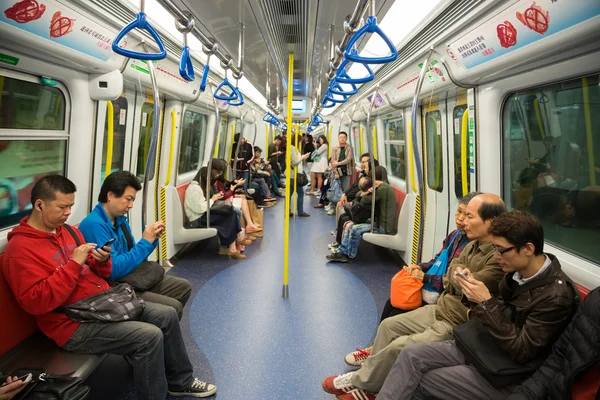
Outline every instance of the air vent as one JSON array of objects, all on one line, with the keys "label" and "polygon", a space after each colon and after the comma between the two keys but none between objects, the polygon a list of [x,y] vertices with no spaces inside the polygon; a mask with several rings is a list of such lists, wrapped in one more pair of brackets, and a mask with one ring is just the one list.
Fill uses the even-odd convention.
[{"label": "air vent", "polygon": [[279,0],[281,1],[276,1],[276,3],[278,10],[277,10],[279,14],[284,15],[297,15],[299,12],[299,4],[294,0]]}]

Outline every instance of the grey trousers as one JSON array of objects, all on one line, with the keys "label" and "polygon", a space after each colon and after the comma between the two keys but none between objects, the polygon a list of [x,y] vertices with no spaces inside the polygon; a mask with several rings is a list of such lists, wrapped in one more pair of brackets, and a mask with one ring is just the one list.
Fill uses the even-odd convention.
[{"label": "grey trousers", "polygon": [[188,280],[168,275],[164,275],[163,279],[149,291],[141,292],[136,293],[145,301],[166,305],[174,308],[178,315],[179,321],[182,317],[183,309],[192,292],[192,288],[191,284]]},{"label": "grey trousers", "polygon": [[512,386],[500,389],[494,387],[473,367],[467,364],[462,353],[456,346],[454,340],[437,343],[427,343],[407,346],[397,359],[377,397],[378,400],[392,400],[437,398],[446,400],[483,399],[499,400],[507,398],[511,391]]},{"label": "grey trousers", "polygon": [[178,319],[174,309],[165,305],[146,302],[144,310],[138,321],[113,322],[109,323],[102,322],[82,323],[69,340],[63,347],[67,351],[78,353],[95,354],[104,353],[128,356],[132,360],[134,380],[138,399],[151,400],[164,400],[167,395],[167,389],[174,391],[180,391],[186,388],[193,380],[193,369],[188,356],[182,336]]},{"label": "grey trousers", "polygon": [[435,315],[436,305],[427,305],[410,312],[398,315],[385,319],[379,326],[371,353],[362,366],[352,377],[352,386],[374,393],[379,392],[385,380],[399,355],[407,345],[416,343],[439,342],[452,339],[453,326],[443,321],[436,320]]}]

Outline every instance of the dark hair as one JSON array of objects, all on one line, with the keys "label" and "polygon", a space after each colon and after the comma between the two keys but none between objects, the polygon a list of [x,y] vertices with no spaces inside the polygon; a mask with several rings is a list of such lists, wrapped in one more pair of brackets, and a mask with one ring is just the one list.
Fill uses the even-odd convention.
[{"label": "dark hair", "polygon": [[328,145],[328,141],[326,136],[324,135],[320,135],[317,140],[318,143],[318,140],[322,138],[323,140],[323,144],[324,144]]},{"label": "dark hair", "polygon": [[361,158],[368,157],[370,161],[370,153],[366,152],[367,153],[363,153],[360,157],[360,161],[361,160],[363,159]]},{"label": "dark hair", "polygon": [[201,188],[205,198],[207,199],[208,197],[206,193],[207,179],[207,174],[208,168],[205,166],[200,169],[195,178],[195,181],[198,182]]},{"label": "dark hair", "polygon": [[376,180],[386,182],[384,183],[388,183],[387,171],[385,167],[381,166],[376,166],[375,171],[375,176]]},{"label": "dark hair", "polygon": [[[372,186],[372,181],[371,177],[367,176],[366,176],[359,178],[359,188],[361,191],[365,191],[371,188]],[[363,186],[360,185],[360,180],[364,180],[364,182],[365,182]]]},{"label": "dark hair", "polygon": [[346,138],[348,137],[347,133],[343,131],[340,131],[338,134],[338,138],[340,134],[341,136],[342,134],[346,136]]},{"label": "dark hair", "polygon": [[280,135],[278,135],[274,137],[274,141],[277,140],[282,140],[282,136]]},{"label": "dark hair", "polygon": [[234,136],[234,143],[237,143],[240,139],[240,133],[236,133]]},{"label": "dark hair", "polygon": [[532,243],[535,249],[534,254],[539,255],[543,254],[544,236],[543,226],[539,219],[531,214],[521,211],[514,210],[503,214],[495,218],[492,222],[490,228],[490,234],[497,237],[503,237],[510,243],[520,249],[528,243]]},{"label": "dark hair", "polygon": [[108,202],[108,193],[111,192],[118,198],[123,195],[127,187],[131,187],[138,191],[142,189],[141,185],[135,175],[134,175],[128,171],[117,171],[112,173],[107,177],[102,185],[100,192],[98,196],[98,201],[104,203]]},{"label": "dark hair", "polygon": [[258,146],[254,146],[254,151],[255,153],[258,152],[262,153],[262,149]]},{"label": "dark hair", "polygon": [[460,199],[459,200],[459,204],[468,205],[468,204],[476,195],[483,194],[480,192],[469,192],[469,193]]},{"label": "dark hair", "polygon": [[502,200],[498,202],[487,202],[484,200],[481,204],[477,212],[484,222],[485,221],[495,218],[507,212],[506,206]]},{"label": "dark hair", "polygon": [[56,200],[56,193],[59,192],[65,194],[76,193],[76,187],[74,183],[64,176],[58,175],[47,175],[36,182],[31,192],[31,196],[30,200],[33,207],[38,199],[45,202]]}]

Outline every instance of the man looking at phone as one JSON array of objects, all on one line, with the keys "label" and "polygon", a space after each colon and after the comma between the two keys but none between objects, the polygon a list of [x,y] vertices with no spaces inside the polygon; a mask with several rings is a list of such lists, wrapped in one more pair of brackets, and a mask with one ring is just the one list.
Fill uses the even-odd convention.
[{"label": "man looking at phone", "polygon": [[[461,289],[464,296],[463,301],[470,309],[469,319],[474,320],[461,328],[471,329],[477,336],[481,336],[472,322],[482,325],[488,334],[491,341],[471,344],[489,356],[489,362],[496,363],[503,353],[518,365],[532,362],[541,364],[547,351],[569,323],[577,305],[575,286],[561,269],[560,263],[555,256],[543,252],[543,226],[535,216],[519,211],[512,211],[494,219],[490,229],[494,257],[506,274],[499,285],[499,295],[493,295],[485,284],[468,269],[456,268],[454,272]],[[426,398],[441,398],[506,399],[513,386],[524,379],[523,372],[513,368],[513,377],[504,374],[502,381],[487,372],[485,366],[479,365],[480,370],[468,364],[464,353],[454,340],[437,343],[430,343],[407,346],[396,361],[377,398],[387,400]],[[457,338],[464,337],[458,328]]]},{"label": "man looking at phone", "polygon": [[2,265],[4,276],[19,304],[25,311],[33,315],[41,331],[65,350],[78,353],[97,354],[107,353],[128,356],[131,361],[138,399],[153,400],[164,400],[168,393],[177,396],[206,397],[216,392],[216,386],[199,380],[193,376],[193,369],[186,350],[175,310],[165,305],[146,302],[144,309],[136,321],[78,323],[57,309],[109,290],[109,284],[102,278],[108,278],[112,273],[111,250],[108,246],[98,249],[96,243],[85,243],[78,246],[74,235],[83,243],[85,238],[77,229],[71,226],[72,234],[65,225],[75,201],[76,188],[73,182],[60,175],[50,175],[41,179],[34,185],[31,195],[32,213],[8,234],[8,241]]},{"label": "man looking at phone", "polygon": [[469,242],[459,256],[453,259],[444,278],[444,290],[435,305],[427,305],[410,312],[390,317],[381,322],[370,355],[358,371],[326,378],[322,384],[324,391],[337,395],[338,399],[344,400],[365,399],[372,400],[379,391],[398,356],[407,345],[416,343],[439,342],[452,339],[453,328],[467,321],[467,307],[461,303],[462,292],[461,287],[454,277],[454,273],[457,269],[468,270],[494,294],[498,293],[498,284],[503,275],[502,270],[494,256],[494,251],[488,231],[494,219],[506,212],[504,202],[498,196],[491,194],[481,194],[474,197],[467,206],[465,223],[465,229]]},{"label": "man looking at phone", "polygon": [[[102,244],[113,238],[117,240],[112,245],[112,272],[110,278],[117,281],[131,273],[142,264],[158,245],[158,240],[163,234],[165,226],[161,220],[147,226],[142,235],[142,239],[135,243],[127,219],[127,214],[132,207],[135,200],[137,191],[141,190],[141,185],[135,176],[127,171],[117,171],[109,175],[105,180],[101,188],[98,198],[99,202],[89,215],[80,223],[79,228],[87,241]],[[168,275],[164,276],[158,283],[148,290],[137,293],[146,301],[163,304],[175,308],[181,320],[183,309],[191,294],[191,283],[184,279]],[[127,236],[131,238],[132,246],[130,249]]]}]

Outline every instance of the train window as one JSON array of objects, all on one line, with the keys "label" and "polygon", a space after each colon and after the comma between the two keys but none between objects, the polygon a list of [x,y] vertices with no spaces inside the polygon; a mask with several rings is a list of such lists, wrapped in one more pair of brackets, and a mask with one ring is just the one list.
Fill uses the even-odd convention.
[{"label": "train window", "polygon": [[427,179],[429,188],[436,191],[441,192],[443,191],[443,168],[442,137],[441,112],[438,110],[426,112],[425,120],[426,136],[426,151]]},{"label": "train window", "polygon": [[[152,135],[152,131],[154,120],[154,104],[146,101],[142,106],[142,115],[140,127],[137,160],[136,174],[139,178],[143,178],[145,173],[148,152]],[[153,168],[150,172],[149,179],[153,179],[155,172]]]},{"label": "train window", "polygon": [[384,140],[387,166],[386,166],[389,174],[404,180],[406,175],[405,158],[405,136],[403,115],[398,118],[384,121],[385,125],[385,136]]},{"label": "train window", "polygon": [[39,179],[46,175],[53,174],[65,175],[65,156],[67,144],[66,138],[59,140],[0,140],[0,229],[16,224],[24,216],[29,214],[31,209],[30,197],[33,186]]},{"label": "train window", "polygon": [[[455,186],[455,196],[460,199],[469,193],[470,183],[468,165],[468,125],[463,124],[463,118],[467,109],[467,105],[461,105],[454,107],[453,112],[454,156]],[[462,160],[463,152],[467,162],[467,167],[464,172]],[[463,188],[463,172],[466,173],[465,188]]]},{"label": "train window", "polygon": [[229,158],[229,154],[226,154],[226,147],[228,140],[231,127],[229,126],[227,118],[222,118],[220,124],[218,142],[217,158],[228,160]]},{"label": "train window", "polygon": [[56,130],[65,130],[65,98],[60,89],[28,81],[0,76],[0,88],[1,92],[0,105],[0,128],[7,129]]},{"label": "train window", "polygon": [[111,173],[123,169],[124,159],[126,124],[128,102],[125,97],[120,97],[116,100],[111,101],[113,108],[113,115],[108,115],[108,109],[105,123],[102,156],[101,172],[102,176],[101,181],[103,181],[105,176],[105,172],[107,168],[106,163],[106,159],[108,144],[108,122],[109,118],[113,118],[113,144],[112,161],[109,167]]},{"label": "train window", "polygon": [[596,263],[600,263],[600,206],[600,81],[598,75],[583,78],[510,94],[503,107],[503,157],[504,197],[509,207],[531,212],[543,221],[546,241]]},{"label": "train window", "polygon": [[203,152],[200,150],[205,148],[206,134],[206,116],[189,110],[184,113],[180,146],[178,173],[183,173],[193,171],[199,169],[202,164],[202,160]]}]

